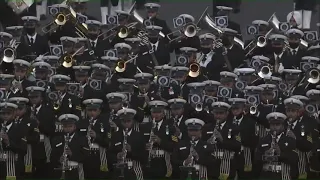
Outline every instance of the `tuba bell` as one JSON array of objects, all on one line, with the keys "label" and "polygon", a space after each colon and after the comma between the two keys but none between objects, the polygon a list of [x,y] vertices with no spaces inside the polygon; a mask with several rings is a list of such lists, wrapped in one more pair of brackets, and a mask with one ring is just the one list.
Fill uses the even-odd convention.
[{"label": "tuba bell", "polygon": [[200,74],[200,65],[197,63],[192,63],[192,65],[191,63],[189,67],[189,71],[188,75],[191,77],[198,77]]}]

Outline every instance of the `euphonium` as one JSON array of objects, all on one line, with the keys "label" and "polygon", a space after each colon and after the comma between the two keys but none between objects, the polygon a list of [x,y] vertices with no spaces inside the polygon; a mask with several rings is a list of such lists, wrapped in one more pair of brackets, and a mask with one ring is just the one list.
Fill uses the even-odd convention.
[{"label": "euphonium", "polygon": [[87,132],[87,136],[89,147],[92,147],[93,143],[93,141],[90,135],[90,131],[91,131],[94,125],[94,120],[92,116],[89,120],[89,124]]},{"label": "euphonium", "polygon": [[152,159],[152,155],[153,143],[154,143],[152,139],[152,138],[154,135],[154,131],[156,127],[155,119],[153,119],[152,124],[150,135],[148,144],[149,142],[150,146],[150,150],[149,148],[148,158],[147,167],[150,167],[151,159]]},{"label": "euphonium", "polygon": [[62,157],[63,155],[62,168],[62,172],[61,179],[63,179],[64,180],[66,176],[65,175],[66,171],[69,169],[68,164],[68,156],[66,152],[69,147],[70,135],[68,132],[67,135],[65,137],[64,151]]}]

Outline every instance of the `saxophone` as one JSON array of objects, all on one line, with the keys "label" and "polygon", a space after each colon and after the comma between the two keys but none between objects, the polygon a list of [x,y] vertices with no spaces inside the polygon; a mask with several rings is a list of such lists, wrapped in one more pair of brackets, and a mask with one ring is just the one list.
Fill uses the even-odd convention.
[{"label": "saxophone", "polygon": [[69,169],[68,166],[68,154],[67,156],[66,152],[69,147],[70,135],[68,132],[65,138],[64,151],[62,157],[63,155],[62,168],[62,172],[61,179],[65,180],[63,179],[65,179],[65,174],[68,169]]},{"label": "saxophone", "polygon": [[151,159],[152,159],[152,155],[153,143],[154,143],[152,139],[152,138],[154,135],[154,131],[156,127],[155,119],[153,119],[152,124],[150,135],[148,144],[149,143],[150,144],[150,148],[148,154],[148,158],[147,167],[150,167]]},{"label": "saxophone", "polygon": [[93,141],[91,137],[90,136],[90,131],[92,130],[94,123],[93,125],[94,121],[92,116],[89,120],[89,124],[87,132],[87,136],[89,147],[92,147],[93,143]]}]

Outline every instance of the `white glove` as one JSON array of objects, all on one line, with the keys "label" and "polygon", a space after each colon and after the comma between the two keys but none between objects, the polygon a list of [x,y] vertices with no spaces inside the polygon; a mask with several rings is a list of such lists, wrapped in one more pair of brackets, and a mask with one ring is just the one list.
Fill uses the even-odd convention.
[{"label": "white glove", "polygon": [[282,63],[280,63],[278,71],[280,73],[282,73],[284,69],[284,65],[283,67]]}]

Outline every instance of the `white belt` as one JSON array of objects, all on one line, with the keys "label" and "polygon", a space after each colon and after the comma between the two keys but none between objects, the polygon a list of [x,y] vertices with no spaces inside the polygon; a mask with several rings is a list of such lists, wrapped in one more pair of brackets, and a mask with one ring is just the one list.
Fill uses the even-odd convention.
[{"label": "white belt", "polygon": [[68,163],[68,167],[71,167],[78,168],[79,164],[78,162],[73,161],[69,161]]},{"label": "white belt", "polygon": [[101,147],[96,143],[94,143],[90,145],[90,149],[99,149]]},{"label": "white belt", "polygon": [[268,171],[281,171],[282,170],[281,165],[274,165],[268,164],[264,164],[263,166],[263,170]]},{"label": "white belt", "polygon": [[152,154],[157,156],[160,155],[164,155],[165,153],[165,151],[163,150],[152,150]]},{"label": "white belt", "polygon": [[193,166],[198,172],[200,168],[200,165],[196,164]]}]

